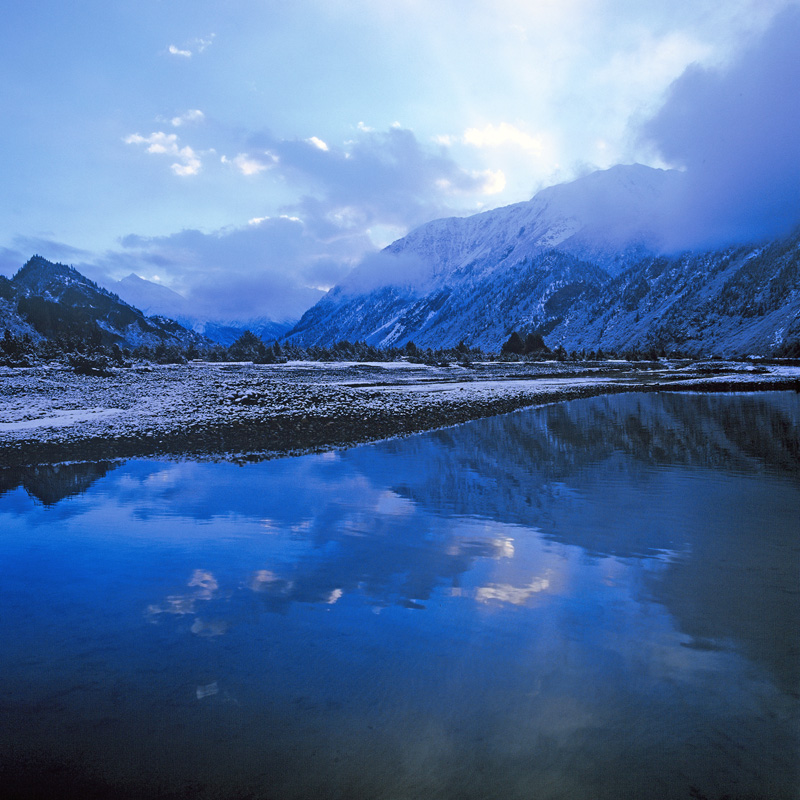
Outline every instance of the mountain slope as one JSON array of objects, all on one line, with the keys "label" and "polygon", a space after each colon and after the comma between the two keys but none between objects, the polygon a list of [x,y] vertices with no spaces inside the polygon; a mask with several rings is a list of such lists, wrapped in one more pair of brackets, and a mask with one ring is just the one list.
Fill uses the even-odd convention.
[{"label": "mountain slope", "polygon": [[543,333],[551,347],[562,345],[568,349],[623,349],[655,346],[698,353],[742,354],[768,352],[799,337],[800,291],[797,235],[770,244],[670,257],[659,256],[661,218],[672,207],[681,190],[682,174],[633,165],[594,173],[576,181],[542,191],[529,201],[466,218],[437,220],[416,229],[384,250],[379,258],[364,263],[306,313],[286,338],[305,344],[329,344],[337,339],[364,340],[373,345],[400,345],[412,339],[419,346],[452,346],[461,341],[495,351],[512,330]]},{"label": "mountain slope", "polygon": [[14,316],[33,328],[41,337],[59,340],[73,339],[101,344],[117,344],[127,347],[169,345],[185,347],[189,345],[202,346],[209,344],[204,338],[171,320],[155,317],[147,317],[139,310],[129,305],[85,277],[72,267],[52,263],[38,256],[33,256],[8,283],[5,314],[0,319],[0,326],[5,321],[13,321]]},{"label": "mountain slope", "polygon": [[574,348],[596,348],[600,346],[622,349],[654,346],[720,354],[768,353],[782,345],[800,340],[800,233],[799,229],[793,235],[767,245],[733,248],[712,253],[688,254],[676,258],[654,257],[644,259],[607,284],[592,303],[576,303],[551,333],[552,342]]}]

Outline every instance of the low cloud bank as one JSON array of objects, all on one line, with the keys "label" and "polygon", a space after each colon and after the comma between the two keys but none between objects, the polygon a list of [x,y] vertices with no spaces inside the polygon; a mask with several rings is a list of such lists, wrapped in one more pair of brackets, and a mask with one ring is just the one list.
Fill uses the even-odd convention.
[{"label": "low cloud bank", "polygon": [[791,7],[778,15],[761,39],[743,51],[735,62],[720,70],[692,66],[673,83],[662,109],[642,128],[642,139],[653,144],[668,164],[685,169],[684,186],[664,218],[666,249],[701,248],[778,236],[800,223],[800,51],[800,7]]}]

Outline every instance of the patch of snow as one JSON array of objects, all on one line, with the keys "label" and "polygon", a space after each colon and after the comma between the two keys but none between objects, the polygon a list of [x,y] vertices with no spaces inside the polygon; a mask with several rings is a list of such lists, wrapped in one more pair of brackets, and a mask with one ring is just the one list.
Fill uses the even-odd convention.
[{"label": "patch of snow", "polygon": [[93,422],[115,416],[122,413],[122,409],[105,409],[55,410],[52,416],[20,420],[12,422],[0,422],[0,431],[7,432],[36,428],[49,427],[61,427],[80,424],[88,422]]}]

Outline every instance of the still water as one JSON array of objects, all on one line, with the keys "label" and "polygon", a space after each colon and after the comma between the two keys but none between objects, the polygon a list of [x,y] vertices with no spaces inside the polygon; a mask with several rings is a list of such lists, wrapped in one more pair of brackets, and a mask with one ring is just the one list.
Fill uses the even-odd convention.
[{"label": "still water", "polygon": [[793,392],[752,395],[621,395],[555,405],[400,440],[333,453],[243,465],[141,460],[0,473],[0,780],[20,796],[319,798],[794,798],[799,796],[800,618],[800,399]]}]

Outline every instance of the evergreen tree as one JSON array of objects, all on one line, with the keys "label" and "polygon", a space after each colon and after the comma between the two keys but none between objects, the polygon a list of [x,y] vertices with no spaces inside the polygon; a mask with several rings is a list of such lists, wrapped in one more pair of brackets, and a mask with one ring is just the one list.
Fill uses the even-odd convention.
[{"label": "evergreen tree", "polygon": [[265,345],[258,336],[249,330],[246,330],[228,349],[230,359],[236,361],[251,361],[255,363],[264,363],[271,359],[268,353]]},{"label": "evergreen tree", "polygon": [[509,338],[502,346],[501,353],[506,354],[511,354],[522,355],[525,351],[525,344],[517,331],[513,331]]},{"label": "evergreen tree", "polygon": [[524,353],[528,355],[535,354],[543,354],[551,352],[545,343],[541,334],[537,333],[529,333],[526,337],[524,343]]}]

